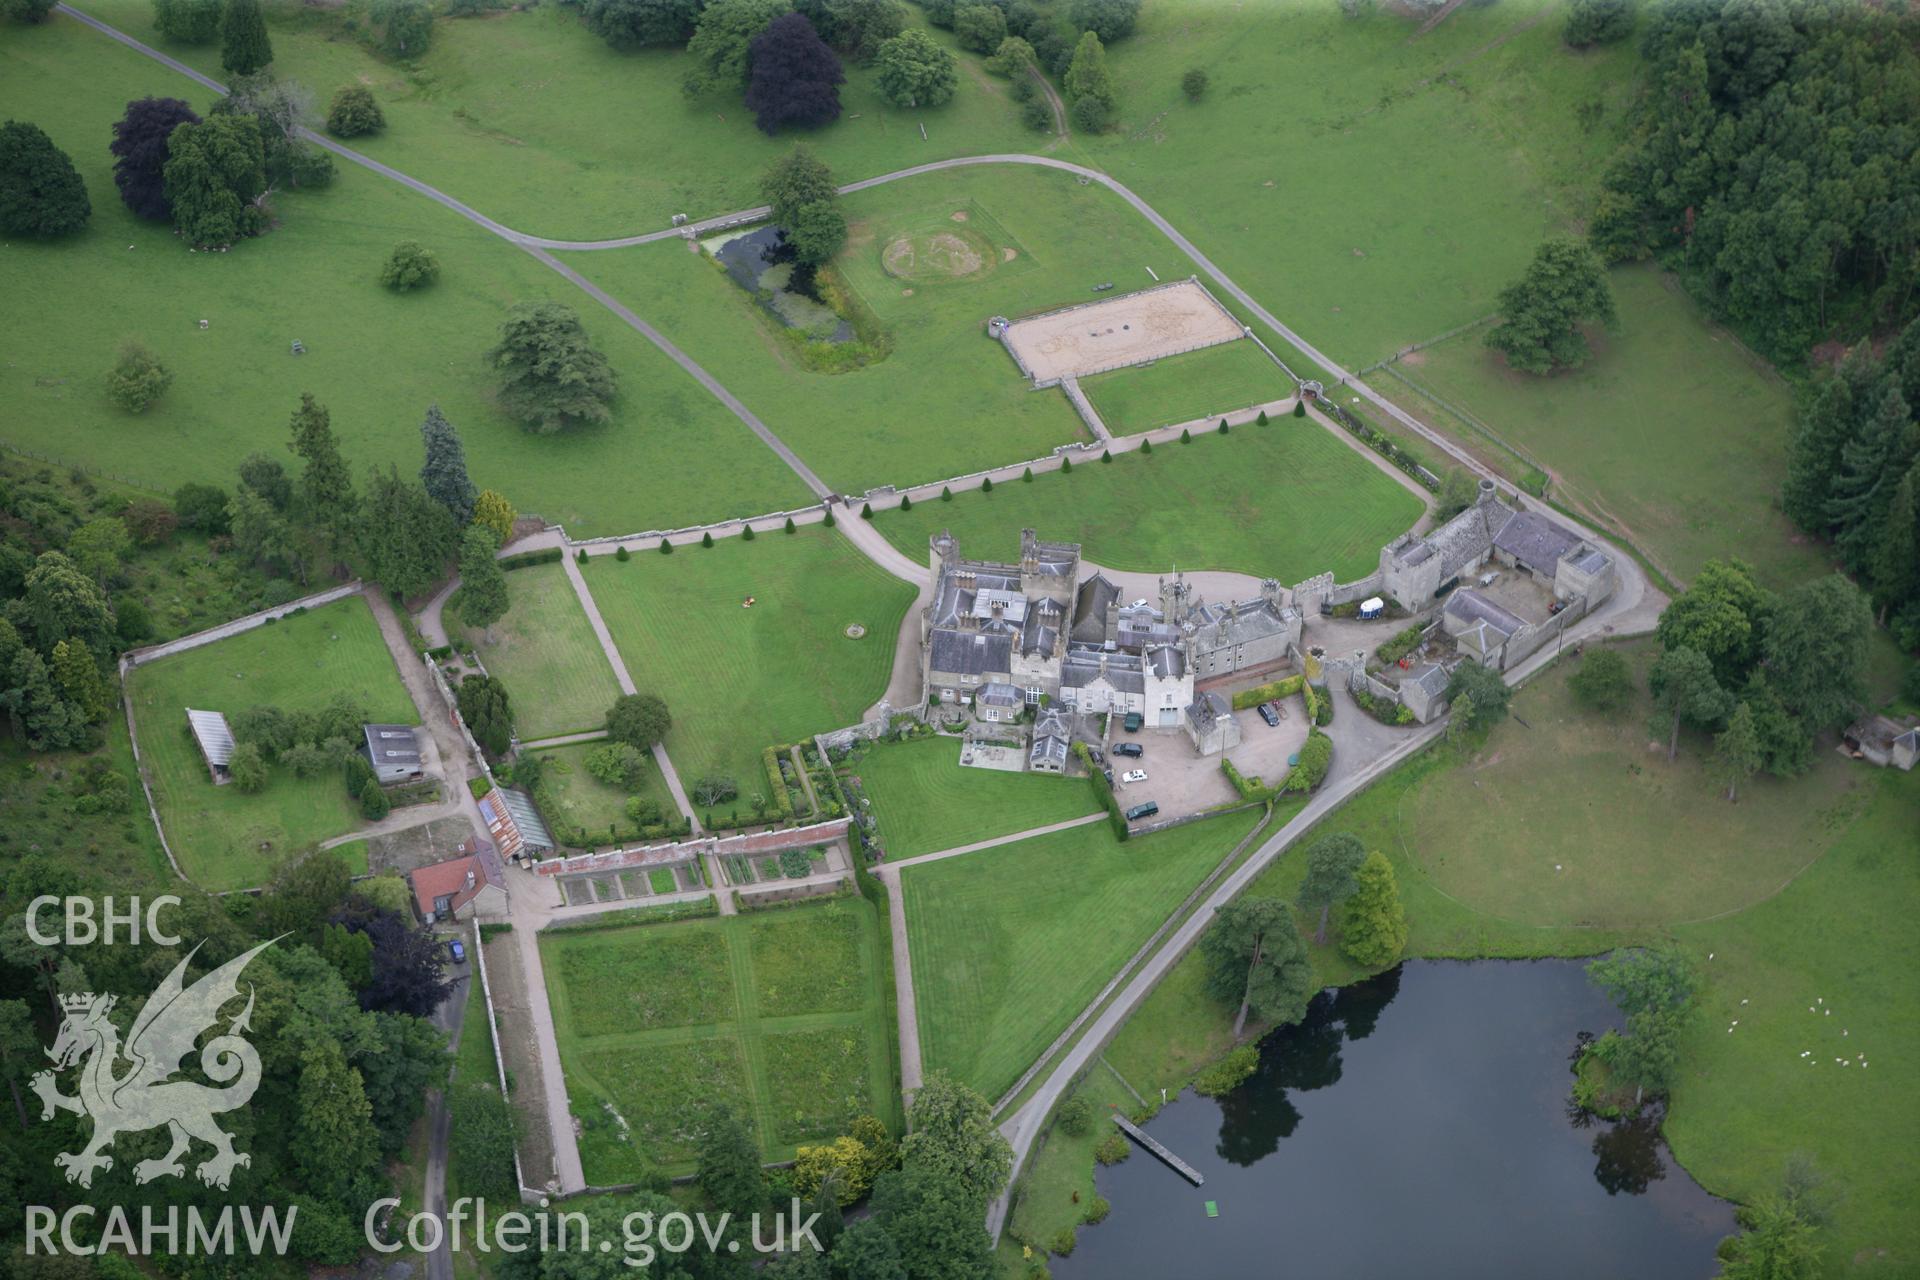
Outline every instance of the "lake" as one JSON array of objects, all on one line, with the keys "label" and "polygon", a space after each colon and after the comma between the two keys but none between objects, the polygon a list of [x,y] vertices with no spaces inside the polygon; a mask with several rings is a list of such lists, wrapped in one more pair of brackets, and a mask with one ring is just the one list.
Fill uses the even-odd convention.
[{"label": "lake", "polygon": [[1578,1035],[1619,1026],[1619,1014],[1575,962],[1411,962],[1368,982],[1317,997],[1304,1023],[1266,1037],[1256,1074],[1226,1098],[1188,1094],[1164,1107],[1146,1130],[1206,1178],[1197,1189],[1144,1150],[1097,1173],[1098,1190],[1113,1206],[1106,1223],[1081,1229],[1076,1252],[1049,1264],[1057,1280],[1233,1276],[1365,1277],[1371,1280],[1554,1276],[1700,1280],[1715,1274],[1714,1246],[1735,1227],[1731,1205],[1708,1194],[1675,1164],[1651,1121],[1616,1123],[1571,1113],[1568,1101]]}]

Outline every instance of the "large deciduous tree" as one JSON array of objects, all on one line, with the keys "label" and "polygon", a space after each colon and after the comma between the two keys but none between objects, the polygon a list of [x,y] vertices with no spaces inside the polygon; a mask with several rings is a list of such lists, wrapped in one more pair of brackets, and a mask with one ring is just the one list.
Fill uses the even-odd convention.
[{"label": "large deciduous tree", "polygon": [[23,23],[37,23],[43,21],[53,9],[56,0],[0,0],[0,17]]},{"label": "large deciduous tree", "polygon": [[488,360],[503,376],[498,399],[508,412],[537,434],[552,434],[581,424],[610,422],[616,378],[604,355],[591,345],[576,313],[562,303],[517,304],[502,327],[500,343],[488,354]]},{"label": "large deciduous tree", "polygon": [[109,148],[116,159],[114,167],[115,182],[124,203],[136,216],[163,221],[171,217],[171,207],[165,195],[164,169],[169,156],[168,141],[176,126],[200,123],[200,118],[183,99],[149,97],[129,102],[124,116],[114,124],[114,139]]},{"label": "large deciduous tree", "polygon": [[876,54],[878,87],[883,97],[893,106],[905,108],[942,106],[952,99],[958,87],[958,73],[953,56],[924,31],[912,27],[881,43]]},{"label": "large deciduous tree", "polygon": [[1675,597],[1659,617],[1655,633],[1663,648],[1689,647],[1707,657],[1723,687],[1737,687],[1757,660],[1772,597],[1754,581],[1751,568],[1739,560],[1713,560],[1704,565],[1687,589]]},{"label": "large deciduous tree", "polygon": [[910,1107],[910,1131],[900,1144],[902,1163],[930,1173],[981,1209],[1003,1188],[1011,1170],[1011,1148],[992,1122],[991,1108],[985,1099],[941,1070],[927,1076]]},{"label": "large deciduous tree", "polygon": [[1278,1025],[1300,1021],[1317,987],[1310,959],[1293,918],[1291,907],[1279,898],[1253,896],[1236,899],[1218,910],[1199,943],[1207,970],[1208,989],[1219,999],[1237,1003],[1233,1032],[1236,1041],[1241,1037],[1249,1014]]},{"label": "large deciduous tree", "polygon": [[9,120],[0,126],[0,233],[52,238],[82,229],[92,212],[84,183],[70,160],[37,125]]},{"label": "large deciduous tree", "polygon": [[368,87],[356,84],[343,87],[337,91],[330,105],[327,120],[327,129],[336,136],[346,138],[366,135],[384,129],[385,125],[384,113]]},{"label": "large deciduous tree", "polygon": [[462,441],[456,428],[444,415],[436,403],[429,407],[421,426],[424,456],[420,479],[429,496],[446,508],[457,524],[464,526],[473,518],[477,492],[468,474]]},{"label": "large deciduous tree", "polygon": [[794,221],[802,207],[821,202],[831,203],[837,200],[838,192],[830,170],[810,149],[802,145],[795,145],[768,169],[761,179],[760,192],[771,208],[771,218],[777,225],[788,226]]},{"label": "large deciduous tree", "polygon": [[259,203],[267,188],[264,145],[257,122],[252,116],[216,115],[198,123],[182,123],[172,130],[168,143],[169,157],[163,168],[164,195],[177,229],[190,246],[225,246],[266,229],[266,215]]},{"label": "large deciduous tree", "polygon": [[236,75],[251,75],[271,64],[274,55],[258,0],[227,0],[220,28],[222,43],[221,62],[224,69]]},{"label": "large deciduous tree", "polygon": [[1579,48],[1618,42],[1631,33],[1634,21],[1634,0],[1572,0],[1563,32],[1563,38],[1568,45]]},{"label": "large deciduous tree", "polygon": [[219,33],[222,10],[221,0],[153,0],[156,29],[169,39],[183,43],[204,44],[211,42]]},{"label": "large deciduous tree", "polygon": [[1812,732],[1842,726],[1854,715],[1865,696],[1868,645],[1872,629],[1871,609],[1865,595],[1844,577],[1833,573],[1784,593],[1772,614],[1761,651],[1767,679],[1786,707]]},{"label": "large deciduous tree", "polygon": [[1456,722],[1469,730],[1477,730],[1496,723],[1505,717],[1513,692],[1499,673],[1474,661],[1459,663],[1450,677],[1446,692]]},{"label": "large deciduous tree", "polygon": [[748,77],[751,41],[775,19],[792,10],[791,0],[710,0],[700,15],[687,49],[696,65],[683,81],[683,90],[692,97],[712,88],[744,88]]},{"label": "large deciduous tree", "polygon": [[1356,876],[1368,853],[1360,840],[1348,833],[1331,833],[1320,838],[1307,849],[1305,875],[1298,893],[1298,905],[1304,910],[1319,911],[1315,937],[1316,944],[1325,945],[1327,926],[1332,908],[1350,898],[1358,887]]},{"label": "large deciduous tree", "polygon": [[956,7],[953,29],[962,48],[982,55],[994,52],[1007,37],[1008,29],[1004,11],[997,5],[984,0],[972,0]]},{"label": "large deciduous tree", "polygon": [[804,15],[788,11],[773,20],[749,42],[749,77],[744,104],[754,113],[758,127],[770,136],[786,125],[816,127],[837,120],[841,111],[839,87],[846,80],[839,60]]},{"label": "large deciduous tree", "polygon": [[655,695],[635,693],[623,695],[609,709],[606,721],[608,736],[613,740],[626,743],[642,751],[649,750],[667,734],[672,724],[672,717],[664,701]]},{"label": "large deciduous tree", "polygon": [[786,241],[793,249],[797,260],[807,265],[818,266],[830,261],[845,244],[848,232],[846,221],[836,202],[816,201],[800,207],[786,228]]},{"label": "large deciduous tree", "polygon": [[1356,874],[1356,891],[1346,902],[1343,912],[1342,952],[1358,964],[1374,967],[1386,965],[1398,958],[1406,945],[1408,929],[1393,867],[1384,854],[1376,850],[1369,853]]},{"label": "large deciduous tree", "polygon": [[1511,367],[1537,375],[1581,364],[1590,352],[1579,327],[1581,323],[1613,324],[1615,309],[1603,262],[1583,242],[1561,236],[1542,242],[1521,278],[1501,292],[1499,302],[1502,320],[1486,337],[1486,345],[1503,353]]},{"label": "large deciduous tree", "polygon": [[684,44],[691,36],[703,7],[703,0],[586,0],[582,12],[584,21],[589,30],[617,49]]},{"label": "large deciduous tree", "polygon": [[1069,10],[1069,19],[1075,28],[1096,33],[1103,43],[1111,43],[1132,33],[1141,5],[1141,0],[1074,0]]},{"label": "large deciduous tree", "polygon": [[880,45],[907,29],[906,8],[897,0],[798,0],[797,9],[808,17],[824,40],[860,65],[868,65],[875,59]]},{"label": "large deciduous tree", "polygon": [[1115,91],[1111,74],[1107,66],[1103,42],[1096,32],[1088,30],[1079,38],[1064,78],[1068,99],[1076,104],[1084,99],[1096,101],[1110,113],[1115,103]]},{"label": "large deciduous tree", "polygon": [[1665,650],[1651,667],[1649,681],[1656,709],[1655,732],[1665,732],[1668,738],[1668,762],[1676,757],[1680,729],[1683,723],[1701,729],[1712,729],[1725,719],[1731,709],[1731,700],[1715,676],[1711,662],[1697,650],[1682,646]]}]

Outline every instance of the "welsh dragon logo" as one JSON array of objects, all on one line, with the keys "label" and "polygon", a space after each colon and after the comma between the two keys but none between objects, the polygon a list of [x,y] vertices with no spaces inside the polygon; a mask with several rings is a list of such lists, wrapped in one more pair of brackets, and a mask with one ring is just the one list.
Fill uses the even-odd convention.
[{"label": "welsh dragon logo", "polygon": [[[108,1151],[118,1134],[167,1126],[173,1144],[164,1157],[140,1161],[134,1168],[135,1181],[143,1184],[163,1176],[185,1176],[182,1160],[195,1138],[213,1147],[215,1153],[195,1170],[206,1185],[227,1189],[234,1167],[250,1165],[250,1156],[235,1151],[231,1137],[212,1118],[247,1103],[258,1086],[262,1066],[256,1050],[240,1034],[248,1029],[254,1002],[250,985],[245,1008],[199,1050],[199,1069],[214,1085],[174,1079],[202,1033],[216,1025],[222,1006],[239,995],[238,976],[271,941],[241,954],[186,988],[181,979],[198,945],[168,975],[142,1006],[122,1047],[117,1029],[109,1018],[117,997],[83,992],[61,996],[64,1018],[49,1056],[55,1067],[35,1074],[30,1085],[43,1102],[43,1121],[62,1109],[94,1119],[92,1138],[79,1153],[59,1153],[54,1160],[71,1182],[90,1188],[95,1171],[113,1168]],[[82,1062],[76,1096],[59,1093],[56,1074]],[[123,1073],[118,1069],[122,1056],[130,1065]]]}]

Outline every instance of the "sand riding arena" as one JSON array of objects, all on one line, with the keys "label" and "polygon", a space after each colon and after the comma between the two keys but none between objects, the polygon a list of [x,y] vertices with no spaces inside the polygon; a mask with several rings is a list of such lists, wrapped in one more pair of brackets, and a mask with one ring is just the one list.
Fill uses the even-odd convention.
[{"label": "sand riding arena", "polygon": [[1077,378],[1244,338],[1247,331],[1194,279],[1166,283],[1154,288],[1006,322],[995,319],[988,331],[1001,339],[1023,372],[1038,386],[1051,386],[1062,379]]}]

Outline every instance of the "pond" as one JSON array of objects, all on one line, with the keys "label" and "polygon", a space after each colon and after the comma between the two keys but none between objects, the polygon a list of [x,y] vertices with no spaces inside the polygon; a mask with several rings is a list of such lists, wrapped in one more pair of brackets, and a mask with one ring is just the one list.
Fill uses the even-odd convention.
[{"label": "pond", "polygon": [[1569,1112],[1572,1058],[1581,1031],[1599,1034],[1621,1020],[1577,962],[1411,962],[1368,982],[1317,997],[1305,1022],[1264,1039],[1259,1069],[1242,1087],[1217,1101],[1190,1093],[1164,1107],[1146,1130],[1206,1178],[1196,1189],[1144,1150],[1098,1172],[1097,1185],[1113,1209],[1105,1224],[1081,1229],[1076,1252],[1049,1264],[1056,1279],[1190,1276],[1445,1277],[1534,1276],[1699,1280],[1715,1273],[1714,1246],[1734,1229],[1732,1206],[1706,1193],[1671,1159],[1653,1121],[1615,1123]]},{"label": "pond", "polygon": [[856,335],[851,325],[825,304],[790,287],[795,267],[792,255],[783,249],[783,232],[770,223],[744,231],[724,233],[701,242],[703,249],[714,256],[732,278],[787,327],[803,331],[813,340],[834,343],[854,342]]}]

